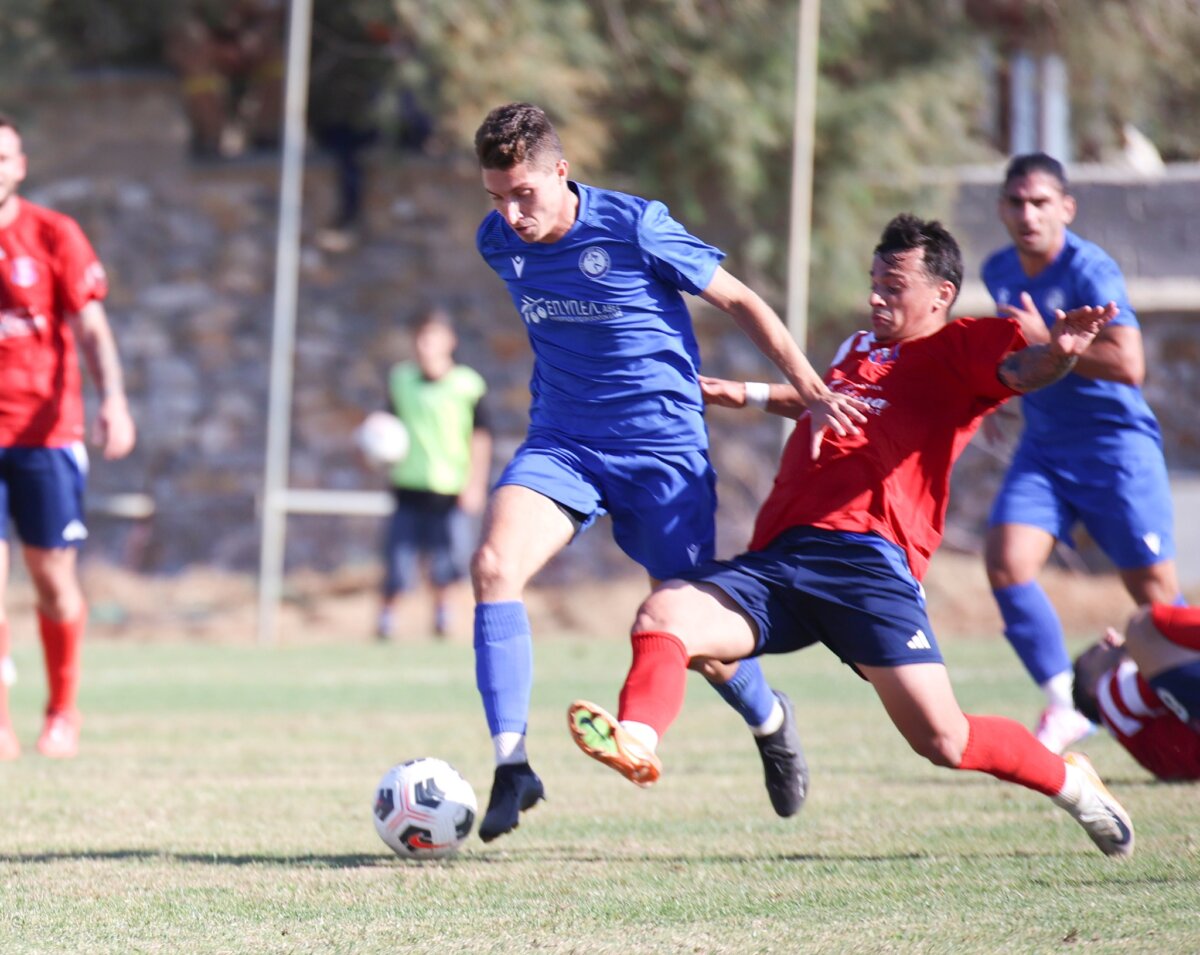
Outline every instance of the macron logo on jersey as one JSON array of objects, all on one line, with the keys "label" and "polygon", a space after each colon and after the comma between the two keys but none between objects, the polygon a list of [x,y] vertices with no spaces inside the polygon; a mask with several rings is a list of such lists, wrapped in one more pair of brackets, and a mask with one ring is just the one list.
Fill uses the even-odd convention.
[{"label": "macron logo on jersey", "polygon": [[522,277],[526,261],[525,256],[513,256],[511,259],[515,274],[518,279]]},{"label": "macron logo on jersey", "polygon": [[918,629],[911,639],[907,642],[906,646],[910,649],[917,650],[928,650],[932,648],[928,638],[921,629]]}]

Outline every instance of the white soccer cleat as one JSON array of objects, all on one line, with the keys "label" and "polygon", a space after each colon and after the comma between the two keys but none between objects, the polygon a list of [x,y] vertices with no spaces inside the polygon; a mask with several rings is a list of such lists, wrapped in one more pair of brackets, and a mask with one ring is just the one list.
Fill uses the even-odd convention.
[{"label": "white soccer cleat", "polygon": [[1039,719],[1034,735],[1046,748],[1057,754],[1063,753],[1067,748],[1097,731],[1097,726],[1072,706],[1052,705],[1044,709]]},{"label": "white soccer cleat", "polygon": [[1068,773],[1073,768],[1077,770],[1081,786],[1081,792],[1074,806],[1061,804],[1083,827],[1091,839],[1107,856],[1126,857],[1132,855],[1134,848],[1134,833],[1132,821],[1126,811],[1107,789],[1087,757],[1078,753],[1068,753],[1063,758],[1068,765]]}]

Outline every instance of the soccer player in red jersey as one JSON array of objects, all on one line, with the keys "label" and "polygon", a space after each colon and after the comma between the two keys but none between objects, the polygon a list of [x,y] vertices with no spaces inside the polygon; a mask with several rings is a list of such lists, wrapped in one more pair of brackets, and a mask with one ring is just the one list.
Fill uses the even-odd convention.
[{"label": "soccer player in red jersey", "polygon": [[1077,708],[1096,723],[1102,723],[1137,762],[1159,779],[1167,781],[1200,780],[1200,608],[1154,604],[1140,607],[1130,619],[1124,634],[1112,630],[1075,660],[1074,699]]},{"label": "soccer player in red jersey", "polygon": [[[77,548],[87,535],[82,506],[88,459],[84,447],[84,413],[78,347],[101,394],[93,434],[106,459],[122,458],[135,446],[135,428],[127,406],[118,352],[102,302],[107,290],[105,273],[87,239],[73,219],[19,198],[18,189],[28,170],[19,130],[9,118],[0,115],[0,660],[9,658],[9,626],[3,602],[10,559],[7,517],[15,528],[36,594],[36,607],[49,687],[44,726],[36,746],[48,758],[69,758],[77,754],[80,722],[76,701],[80,672],[80,648],[87,612],[76,569]],[[0,681],[0,760],[17,758],[20,748],[9,718],[6,687]]]},{"label": "soccer player in red jersey", "polygon": [[[569,729],[582,750],[640,785],[651,785],[662,771],[656,744],[682,708],[687,667],[696,659],[726,661],[824,643],[874,687],[893,723],[916,752],[939,766],[984,772],[1047,795],[1076,819],[1106,855],[1130,855],[1134,837],[1129,816],[1104,786],[1085,756],[1053,754],[1016,720],[961,712],[928,619],[920,580],[942,535],[952,465],[986,414],[1005,400],[1060,379],[1115,312],[1115,305],[1061,311],[1046,343],[1028,346],[1015,318],[947,320],[963,279],[961,255],[955,239],[939,224],[903,214],[889,222],[874,253],[869,300],[873,331],[856,333],[840,348],[825,378],[832,390],[857,397],[871,409],[859,434],[834,434],[815,446],[804,411],[792,386],[751,387],[750,401],[800,420],[784,451],[773,489],[759,514],[749,551],[729,560],[711,561],[658,587],[640,608],[632,631],[633,663],[621,692],[617,720],[596,704],[576,700],[568,710]],[[737,407],[747,404],[747,384],[707,379],[704,391],[709,402]]]}]

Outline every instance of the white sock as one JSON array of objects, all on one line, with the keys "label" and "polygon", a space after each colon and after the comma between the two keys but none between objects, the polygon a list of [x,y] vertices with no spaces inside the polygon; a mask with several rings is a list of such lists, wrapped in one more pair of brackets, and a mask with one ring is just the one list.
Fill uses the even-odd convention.
[{"label": "white sock", "polygon": [[774,702],[772,710],[766,721],[758,726],[752,728],[753,735],[757,737],[762,737],[770,735],[778,730],[782,727],[785,715],[782,706],[777,697]]},{"label": "white sock", "polygon": [[1074,675],[1072,670],[1066,670],[1052,677],[1040,686],[1050,706],[1059,706],[1074,709],[1073,694]]},{"label": "white sock", "polygon": [[528,762],[525,743],[526,737],[521,733],[509,731],[499,733],[492,737],[496,765],[516,764]]},{"label": "white sock", "polygon": [[659,737],[657,731],[647,724],[635,721],[621,721],[620,726],[651,753],[655,753]]}]

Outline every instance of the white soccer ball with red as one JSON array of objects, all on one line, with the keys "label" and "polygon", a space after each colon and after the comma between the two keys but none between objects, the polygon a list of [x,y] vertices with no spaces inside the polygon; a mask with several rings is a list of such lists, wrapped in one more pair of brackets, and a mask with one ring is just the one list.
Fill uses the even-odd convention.
[{"label": "white soccer ball with red", "polygon": [[447,762],[434,758],[418,758],[396,765],[385,773],[378,785],[374,804],[374,823],[380,838],[400,857],[413,860],[443,858],[454,854],[470,834],[477,814],[477,799],[469,782]]},{"label": "white soccer ball with red", "polygon": [[409,451],[410,441],[408,430],[402,421],[396,416],[385,411],[376,411],[369,414],[354,432],[355,442],[367,463],[373,468],[389,468],[403,461]]}]

